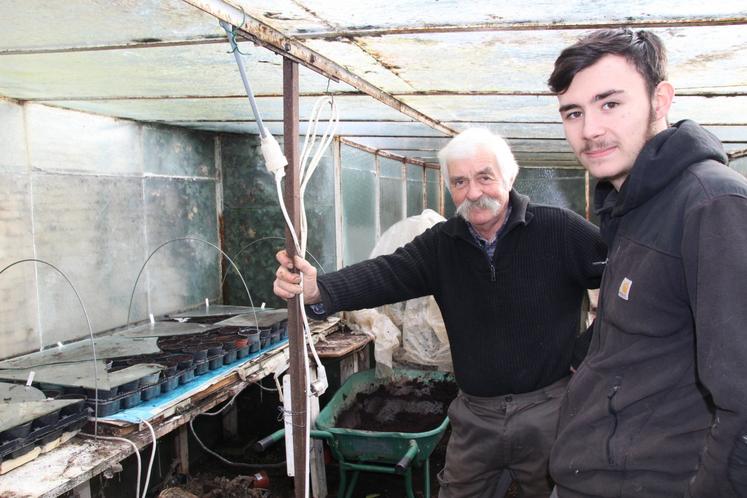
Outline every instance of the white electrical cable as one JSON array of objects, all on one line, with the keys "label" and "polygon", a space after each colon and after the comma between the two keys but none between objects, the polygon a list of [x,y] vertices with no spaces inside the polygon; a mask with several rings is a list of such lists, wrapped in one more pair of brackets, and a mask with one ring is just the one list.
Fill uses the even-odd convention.
[{"label": "white electrical cable", "polygon": [[136,489],[136,493],[135,498],[140,498],[140,490],[141,476],[142,464],[141,459],[138,448],[135,443],[125,438],[115,437],[99,436],[91,434],[83,433],[79,433],[80,436],[89,437],[95,439],[107,440],[123,442],[130,444],[133,448],[137,463],[137,472]]},{"label": "white electrical cable", "polygon": [[[301,241],[298,240],[295,229],[286,208],[282,193],[282,179],[287,161],[275,139],[263,125],[252,90],[245,73],[240,55],[237,51],[232,29],[227,23],[220,23],[228,35],[239,69],[242,79],[260,130],[261,140],[261,151],[268,171],[275,176],[277,193],[283,216],[290,231],[297,254],[303,258],[306,252],[307,232],[307,222],[304,203],[305,190],[324,153],[332,141],[339,121],[337,109],[333,97],[327,96],[318,99],[313,108],[302,151],[299,168],[300,186],[300,225]],[[307,393],[317,396],[321,395],[327,388],[326,373],[315,349],[307,317],[304,308],[303,293],[298,296],[303,323],[304,333],[302,336],[303,350],[310,348],[316,364],[317,378],[313,384],[310,382],[308,354],[304,354],[304,368],[306,373]],[[317,128],[322,108],[326,102],[330,104],[331,112],[327,127],[315,152],[312,157],[311,152],[317,139]],[[310,411],[307,400],[304,409],[306,416],[306,428],[305,439],[310,447]],[[306,458],[305,479],[306,496],[309,496],[309,483],[310,465],[309,458]],[[190,428],[201,446],[208,451],[197,437],[190,421]],[[301,274],[301,285],[303,289],[303,274]]]},{"label": "white electrical cable", "polygon": [[142,496],[145,498],[147,495],[148,487],[153,464],[155,459],[156,447],[157,441],[156,434],[153,427],[149,422],[144,419],[140,418],[141,422],[145,424],[148,428],[151,434],[152,438],[152,446],[151,455],[146,475],[145,483],[143,487]]},{"label": "white electrical cable", "polygon": [[[333,98],[326,96],[317,100],[313,108],[302,150],[299,167],[300,185],[300,225],[301,239],[300,243],[284,202],[281,182],[284,170],[275,170],[276,186],[281,210],[292,237],[297,254],[301,257],[305,257],[307,237],[307,223],[304,200],[306,188],[322,157],[334,137],[339,119],[336,106]],[[306,312],[303,293],[298,295],[304,331],[302,338],[304,350],[310,349],[316,365],[317,379],[311,384],[310,379],[310,372],[308,355],[304,355],[304,367],[306,374],[306,385],[308,396],[320,396],[326,389],[328,384],[325,370],[315,349]],[[317,127],[323,107],[326,102],[330,104],[331,114],[324,133],[312,157],[311,152],[317,140]],[[310,449],[310,437],[311,411],[307,400],[304,408],[305,416],[305,439]],[[309,491],[310,459],[307,454],[304,476],[307,495]],[[300,273],[300,284],[303,289],[304,275]]]}]

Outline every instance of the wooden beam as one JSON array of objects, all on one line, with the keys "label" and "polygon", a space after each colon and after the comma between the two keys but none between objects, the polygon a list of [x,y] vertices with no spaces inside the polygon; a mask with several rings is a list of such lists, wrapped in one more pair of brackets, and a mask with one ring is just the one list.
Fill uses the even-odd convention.
[{"label": "wooden beam", "polygon": [[[304,332],[299,298],[288,299],[288,328],[290,357],[289,372],[291,379],[291,407],[284,407],[291,410],[293,433],[293,453],[295,489],[295,498],[304,498],[306,494],[306,468],[308,453],[306,434],[306,423],[308,399],[305,360]],[[284,143],[285,155],[288,162],[285,184],[285,205],[292,223],[296,231],[296,236],[300,241],[300,207],[299,146],[298,142],[299,130],[299,80],[298,63],[284,57],[283,62],[284,127]],[[296,254],[296,249],[290,229],[286,226],[286,251],[292,259]]]},{"label": "wooden beam", "polygon": [[347,139],[343,137],[339,137],[340,143],[383,157],[398,161],[401,161],[425,167],[427,168],[440,170],[440,166],[438,164],[428,163],[420,160],[391,153],[384,150],[373,148]]},{"label": "wooden beam", "polygon": [[453,25],[434,25],[412,26],[378,27],[311,32],[296,32],[289,34],[297,39],[329,39],[367,37],[376,37],[398,35],[444,33],[526,31],[588,30],[609,28],[628,27],[637,29],[646,28],[663,28],[705,26],[727,26],[747,24],[747,17],[741,16],[734,17],[675,19],[622,19],[617,21],[591,22],[530,22],[526,21],[485,23]]},{"label": "wooden beam", "polygon": [[415,109],[340,65],[307,47],[297,40],[246,14],[239,9],[222,0],[182,0],[201,10],[233,25],[238,27],[238,31],[244,36],[285,57],[291,58],[311,69],[315,70],[333,79],[342,81],[383,103],[408,116],[448,135],[457,135],[456,131],[444,125],[440,122]]},{"label": "wooden beam", "polygon": [[189,475],[189,446],[188,442],[189,438],[187,425],[186,424],[179,427],[176,432],[176,436],[174,439],[175,451],[177,458],[178,464],[177,468],[179,473],[185,475]]}]

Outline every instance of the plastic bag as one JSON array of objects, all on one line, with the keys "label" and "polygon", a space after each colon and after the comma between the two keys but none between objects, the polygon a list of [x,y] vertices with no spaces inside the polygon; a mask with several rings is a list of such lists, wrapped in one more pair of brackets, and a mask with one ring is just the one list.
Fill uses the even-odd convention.
[{"label": "plastic bag", "polygon": [[[353,329],[373,336],[375,340],[375,355],[377,366],[377,376],[386,375],[388,369],[400,366],[422,366],[435,367],[439,370],[452,371],[452,367],[449,343],[440,309],[431,295],[373,309],[350,312],[347,317]],[[386,254],[390,254],[432,226],[445,219],[433,210],[426,209],[419,215],[407,218],[393,225],[386,230],[370,254],[371,258]]]}]

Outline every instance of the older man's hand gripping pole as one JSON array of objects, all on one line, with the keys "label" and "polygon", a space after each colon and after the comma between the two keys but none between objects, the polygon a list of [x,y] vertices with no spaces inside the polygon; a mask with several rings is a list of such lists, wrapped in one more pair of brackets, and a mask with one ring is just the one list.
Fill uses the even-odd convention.
[{"label": "older man's hand gripping pole", "polygon": [[280,265],[276,272],[276,278],[273,285],[273,292],[279,297],[286,300],[293,298],[303,292],[305,304],[312,304],[319,303],[321,299],[319,289],[317,283],[317,270],[307,261],[299,256],[295,256],[295,268],[303,274],[303,290],[301,286],[301,275],[294,272],[294,265],[285,250],[281,250],[276,254],[276,258]]}]

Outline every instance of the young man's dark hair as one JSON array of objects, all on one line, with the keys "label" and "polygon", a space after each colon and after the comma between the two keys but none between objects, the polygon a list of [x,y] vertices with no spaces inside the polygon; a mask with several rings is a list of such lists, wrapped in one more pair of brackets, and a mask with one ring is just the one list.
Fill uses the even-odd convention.
[{"label": "young man's dark hair", "polygon": [[666,51],[662,42],[655,34],[645,31],[634,32],[627,28],[596,31],[585,37],[563,50],[556,61],[554,70],[548,81],[549,88],[556,94],[562,94],[567,90],[577,73],[594,64],[602,57],[610,54],[623,56],[633,65],[644,78],[649,94],[653,95],[654,90],[659,83],[667,79],[666,69],[667,65]]}]

